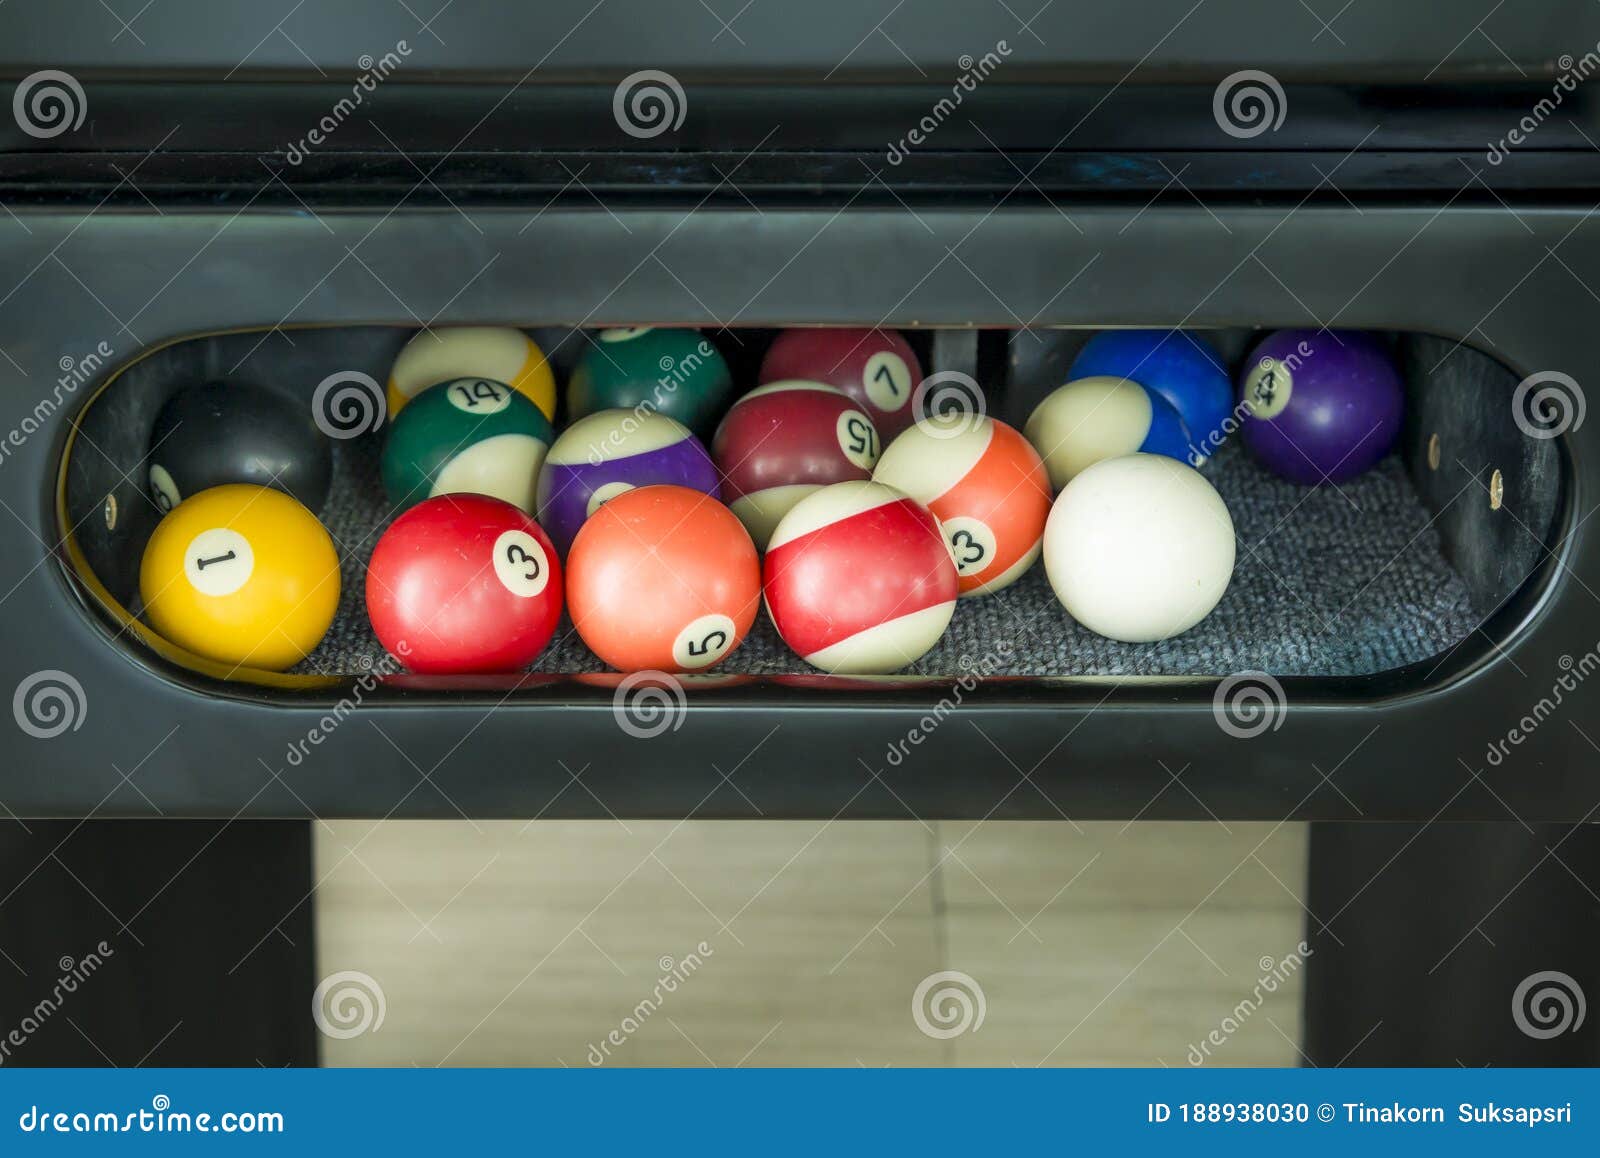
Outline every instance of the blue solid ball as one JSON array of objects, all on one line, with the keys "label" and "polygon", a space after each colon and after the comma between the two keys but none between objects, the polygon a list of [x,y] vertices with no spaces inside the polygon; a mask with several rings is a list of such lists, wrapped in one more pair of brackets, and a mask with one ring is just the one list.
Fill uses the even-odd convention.
[{"label": "blue solid ball", "polygon": [[1130,378],[1163,397],[1178,411],[1198,447],[1205,454],[1213,453],[1238,422],[1230,419],[1235,405],[1231,378],[1221,358],[1201,335],[1181,330],[1105,330],[1088,341],[1072,364],[1068,377],[1110,376]]}]

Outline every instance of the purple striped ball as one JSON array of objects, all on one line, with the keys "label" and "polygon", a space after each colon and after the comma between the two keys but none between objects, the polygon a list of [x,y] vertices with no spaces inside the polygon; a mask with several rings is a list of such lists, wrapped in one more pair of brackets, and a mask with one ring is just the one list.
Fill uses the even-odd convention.
[{"label": "purple striped ball", "polygon": [[627,490],[648,485],[664,484],[690,487],[720,500],[719,472],[704,447],[685,426],[659,413],[620,409],[600,411],[573,422],[553,443],[540,471],[537,489],[538,520],[564,557],[582,524],[602,503]]}]

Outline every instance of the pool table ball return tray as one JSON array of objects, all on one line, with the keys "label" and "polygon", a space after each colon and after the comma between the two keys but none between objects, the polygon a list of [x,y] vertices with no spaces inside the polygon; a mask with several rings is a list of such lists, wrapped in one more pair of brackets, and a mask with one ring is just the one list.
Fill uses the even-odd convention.
[{"label": "pool table ball return tray", "polygon": [[[1514,404],[1536,386],[1586,377],[1600,274],[1599,161],[1575,127],[1550,121],[1531,143],[1489,166],[1482,145],[1540,86],[1288,84],[1293,130],[1245,141],[1221,132],[1210,108],[1214,85],[994,84],[971,96],[972,117],[891,165],[882,150],[935,94],[927,84],[715,85],[696,90],[687,134],[643,142],[618,130],[610,85],[384,84],[329,142],[291,165],[282,146],[341,96],[338,84],[147,80],[120,74],[86,83],[95,129],[41,140],[0,131],[0,263],[19,283],[0,299],[0,387],[17,428],[5,442],[0,498],[17,526],[0,561],[6,628],[0,687],[17,692],[17,726],[0,769],[0,801],[17,818],[710,818],[1372,821],[1576,825],[1600,807],[1595,748],[1600,542],[1588,518],[1600,478],[1599,434],[1572,414],[1558,435],[1525,430]],[[1015,612],[959,610],[953,638],[913,670],[886,677],[827,677],[754,636],[743,661],[681,681],[642,727],[592,654],[558,645],[525,675],[426,677],[385,671],[355,607],[344,609],[324,650],[288,674],[219,670],[163,640],[133,615],[133,576],[156,516],[140,466],[155,413],[183,385],[229,375],[304,396],[335,371],[383,378],[397,350],[422,325],[517,325],[543,342],[562,381],[591,330],[641,324],[700,328],[724,353],[742,390],[777,331],[802,324],[899,328],[930,371],[960,371],[984,385],[991,413],[1019,425],[1094,331],[1130,326],[1191,328],[1236,361],[1262,330],[1333,325],[1382,334],[1406,375],[1407,417],[1397,453],[1343,496],[1288,488],[1228,447],[1213,466],[1223,496],[1243,507],[1237,602],[1161,646],[1104,645],[1069,623],[1038,586],[1019,585]],[[327,518],[370,521],[377,439],[338,444]],[[1536,707],[1561,687],[1558,719]]]},{"label": "pool table ball return tray", "polygon": [[[80,719],[49,740],[18,734],[27,758],[0,771],[0,796],[17,815],[198,815],[595,816],[722,816],[845,817],[1447,819],[1579,820],[1596,801],[1587,740],[1573,725],[1533,728],[1490,761],[1486,753],[1600,635],[1588,583],[1585,426],[1548,439],[1523,434],[1512,403],[1522,380],[1550,371],[1581,376],[1590,321],[1570,287],[1595,277],[1589,156],[1553,128],[1546,148],[1470,174],[1461,161],[1483,126],[1457,108],[1456,150],[1406,151],[1431,114],[1415,91],[1292,90],[1295,106],[1326,110],[1302,148],[1246,149],[1220,133],[1195,90],[1119,92],[1121,116],[1052,153],[1048,146],[1100,93],[1053,90],[1054,122],[1030,124],[1043,93],[998,91],[995,123],[1034,135],[1001,153],[954,151],[872,166],[864,144],[813,154],[750,124],[748,94],[714,90],[696,106],[728,145],[717,152],[642,150],[615,129],[606,89],[512,95],[483,129],[490,145],[549,129],[552,151],[449,153],[476,94],[383,87],[330,151],[289,167],[266,144],[328,94],[302,85],[185,94],[215,112],[154,152],[141,135],[179,91],[131,83],[101,97],[94,151],[68,148],[71,136],[0,153],[8,267],[31,273],[0,311],[16,414],[30,416],[40,389],[61,399],[7,449],[0,496],[30,530],[5,557],[8,687],[51,669],[82,686]],[[911,671],[871,680],[822,677],[769,638],[683,686],[674,725],[644,739],[619,726],[616,679],[581,648],[555,648],[523,677],[361,677],[375,660],[358,600],[332,634],[339,646],[286,675],[207,669],[131,620],[137,563],[156,516],[141,466],[159,405],[185,384],[231,375],[305,396],[336,371],[382,379],[417,323],[521,325],[542,341],[562,379],[586,339],[572,330],[641,323],[701,327],[746,389],[777,328],[802,324],[881,324],[907,333],[929,369],[963,371],[983,384],[992,413],[1019,426],[1089,334],[1108,325],[1187,326],[1237,361],[1262,329],[1335,323],[1386,335],[1407,378],[1407,421],[1397,454],[1342,495],[1277,482],[1227,445],[1213,466],[1242,531],[1236,602],[1162,645],[1106,645],[1052,608],[1041,578],[959,611],[947,642]],[[339,443],[327,521],[370,525],[375,435]],[[1232,724],[1224,684],[1256,669],[1272,677],[1262,726]],[[1199,104],[1195,117],[1162,115],[1180,145],[1207,144],[1194,162],[1149,147],[1148,117]],[[938,741],[900,761],[889,756],[937,710]],[[219,151],[249,109],[263,152]],[[385,119],[414,126],[400,156],[377,135]],[[995,646],[1006,653],[974,681],[968,668]],[[612,147],[562,152],[583,131]],[[358,551],[347,560],[346,601],[359,586]],[[731,786],[715,772],[756,751]],[[892,93],[878,102],[888,117],[917,94]],[[133,786],[114,770],[147,757]],[[563,767],[590,767],[578,794]],[[1588,687],[1568,693],[1579,726]]]}]

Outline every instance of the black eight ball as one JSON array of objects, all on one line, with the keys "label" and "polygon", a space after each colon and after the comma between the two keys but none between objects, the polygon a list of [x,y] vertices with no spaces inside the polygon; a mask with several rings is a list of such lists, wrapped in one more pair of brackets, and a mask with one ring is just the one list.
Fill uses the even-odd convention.
[{"label": "black eight ball", "polygon": [[269,389],[238,385],[208,383],[184,388],[170,398],[159,412],[151,435],[148,474],[151,497],[163,513],[200,491],[224,484],[245,483],[272,487],[290,494],[313,512],[319,512],[327,496],[333,471],[330,442],[313,421],[310,405],[299,407],[289,398]]}]

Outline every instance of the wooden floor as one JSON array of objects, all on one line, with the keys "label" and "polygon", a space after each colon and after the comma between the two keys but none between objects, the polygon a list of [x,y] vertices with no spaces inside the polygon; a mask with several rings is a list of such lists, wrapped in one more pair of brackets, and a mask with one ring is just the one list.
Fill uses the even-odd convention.
[{"label": "wooden floor", "polygon": [[382,1023],[355,1036],[325,1039],[328,1065],[1194,1065],[1297,1065],[1300,987],[1289,969],[1302,935],[1306,834],[1304,825],[1140,823],[610,822],[343,822],[318,824],[318,930],[321,974],[364,973],[382,993]]}]

